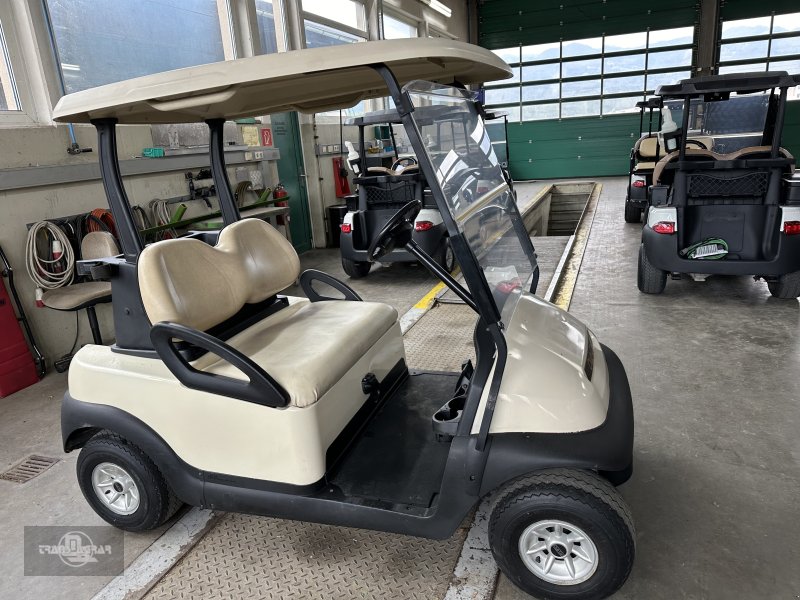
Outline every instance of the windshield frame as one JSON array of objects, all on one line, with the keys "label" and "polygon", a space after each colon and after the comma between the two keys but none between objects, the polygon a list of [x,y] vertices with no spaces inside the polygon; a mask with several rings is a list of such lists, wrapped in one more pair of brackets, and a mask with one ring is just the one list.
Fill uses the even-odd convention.
[{"label": "windshield frame", "polygon": [[[504,213],[511,224],[503,231],[515,241],[524,255],[523,260],[529,264],[531,289],[523,290],[533,292],[538,282],[538,268],[534,248],[518,208],[512,184],[505,171],[498,165],[503,181],[487,191],[466,211],[456,217],[438,176],[436,164],[429,152],[421,132],[421,125],[431,125],[428,107],[414,107],[410,92],[398,89],[400,97],[394,99],[410,141],[438,207],[450,237],[451,245],[461,268],[467,286],[472,294],[480,314],[486,322],[502,324],[511,318],[516,303],[499,307],[485,273],[482,259],[468,241],[466,232],[459,226],[458,221],[474,211],[480,211],[481,207],[490,207],[492,198],[497,196],[498,192],[507,192],[508,201],[493,206]],[[486,128],[482,106],[476,101],[473,94],[465,89],[453,86],[442,86],[428,82],[419,82],[449,91],[455,91],[454,97],[462,96],[465,101],[474,103],[475,115]],[[441,123],[453,120],[447,114],[450,110],[443,110]],[[479,142],[470,140],[476,147],[480,146]],[[433,124],[439,124],[439,119],[433,119]],[[409,86],[418,82],[411,82]]]}]

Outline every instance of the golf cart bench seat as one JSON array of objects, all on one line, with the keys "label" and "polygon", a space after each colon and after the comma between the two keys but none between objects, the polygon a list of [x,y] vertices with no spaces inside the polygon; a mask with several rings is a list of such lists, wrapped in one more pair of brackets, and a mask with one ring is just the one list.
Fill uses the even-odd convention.
[{"label": "golf cart bench seat", "polygon": [[[726,154],[717,153],[710,150],[696,149],[686,148],[686,154],[687,160],[692,161],[726,161],[741,160],[759,158],[769,158],[771,151],[770,146],[754,146],[743,148],[734,152]],[[657,184],[662,182],[662,177],[668,169],[669,164],[678,161],[680,152],[676,150],[667,155],[659,161],[653,174],[653,182]],[[793,155],[784,148],[780,148],[779,153],[781,157],[791,162],[787,164],[786,169],[787,173],[793,173],[795,168]]]},{"label": "golf cart bench seat", "polygon": [[[141,254],[138,265],[140,290],[147,316],[153,324],[163,322],[174,323],[204,332],[236,315],[245,305],[263,302],[294,283],[299,276],[300,264],[294,248],[276,229],[261,220],[246,219],[227,226],[220,234],[217,245],[213,247],[195,239],[167,240],[150,245]],[[345,376],[397,322],[397,311],[386,304],[338,300],[314,302],[298,299],[228,339],[225,344],[250,359],[278,383],[288,397],[288,405],[302,408],[314,404]],[[247,376],[229,362],[210,351],[191,363],[195,370],[247,381]],[[357,377],[358,392],[365,371]]]},{"label": "golf cart bench seat", "polygon": [[[657,165],[658,161],[666,156],[664,147],[660,144],[656,134],[649,137],[643,137],[638,140],[634,147],[634,155],[636,160],[635,171],[654,170]],[[705,136],[690,136],[689,140],[694,140],[700,142],[708,148],[713,147],[713,138]]]}]

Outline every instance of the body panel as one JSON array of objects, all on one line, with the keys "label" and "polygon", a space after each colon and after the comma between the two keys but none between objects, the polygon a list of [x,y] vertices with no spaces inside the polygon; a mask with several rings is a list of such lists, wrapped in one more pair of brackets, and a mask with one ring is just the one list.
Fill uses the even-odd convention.
[{"label": "body panel", "polygon": [[183,461],[201,470],[298,485],[307,485],[319,480],[325,474],[325,456],[327,448],[367,399],[361,388],[361,379],[370,371],[381,381],[405,355],[399,323],[394,325],[319,401],[307,407],[272,408],[189,389],[181,385],[160,360],[113,353],[109,347],[87,345],[75,355],[69,373],[69,394],[80,402],[115,406],[146,423],[166,442]]},{"label": "body panel", "polygon": [[[560,433],[584,431],[597,427],[605,421],[609,403],[609,384],[605,360],[598,341],[585,325],[568,313],[530,293],[523,292],[505,332],[508,348],[508,355],[489,433],[527,432]],[[585,371],[588,343],[592,347],[594,363],[591,381]],[[484,391],[477,419],[473,425],[473,433],[477,433],[488,395],[488,386]]]}]

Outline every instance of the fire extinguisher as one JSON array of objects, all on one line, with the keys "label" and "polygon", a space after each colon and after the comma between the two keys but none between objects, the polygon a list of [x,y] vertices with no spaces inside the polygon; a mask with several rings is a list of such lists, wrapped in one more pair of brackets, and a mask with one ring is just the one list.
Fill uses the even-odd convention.
[{"label": "fire extinguisher", "polygon": [[[288,193],[283,184],[278,182],[272,194],[274,199],[286,198],[288,197]],[[279,225],[287,226],[291,216],[287,215],[278,215],[276,220]],[[275,206],[282,207],[288,207],[288,201],[284,200],[275,203]]]}]

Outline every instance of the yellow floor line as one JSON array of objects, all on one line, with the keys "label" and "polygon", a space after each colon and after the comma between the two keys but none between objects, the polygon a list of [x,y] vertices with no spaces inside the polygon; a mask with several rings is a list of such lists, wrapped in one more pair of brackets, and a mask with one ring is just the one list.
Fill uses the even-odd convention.
[{"label": "yellow floor line", "polygon": [[443,282],[439,282],[414,305],[414,308],[425,310],[431,307],[438,293],[446,287]]}]

